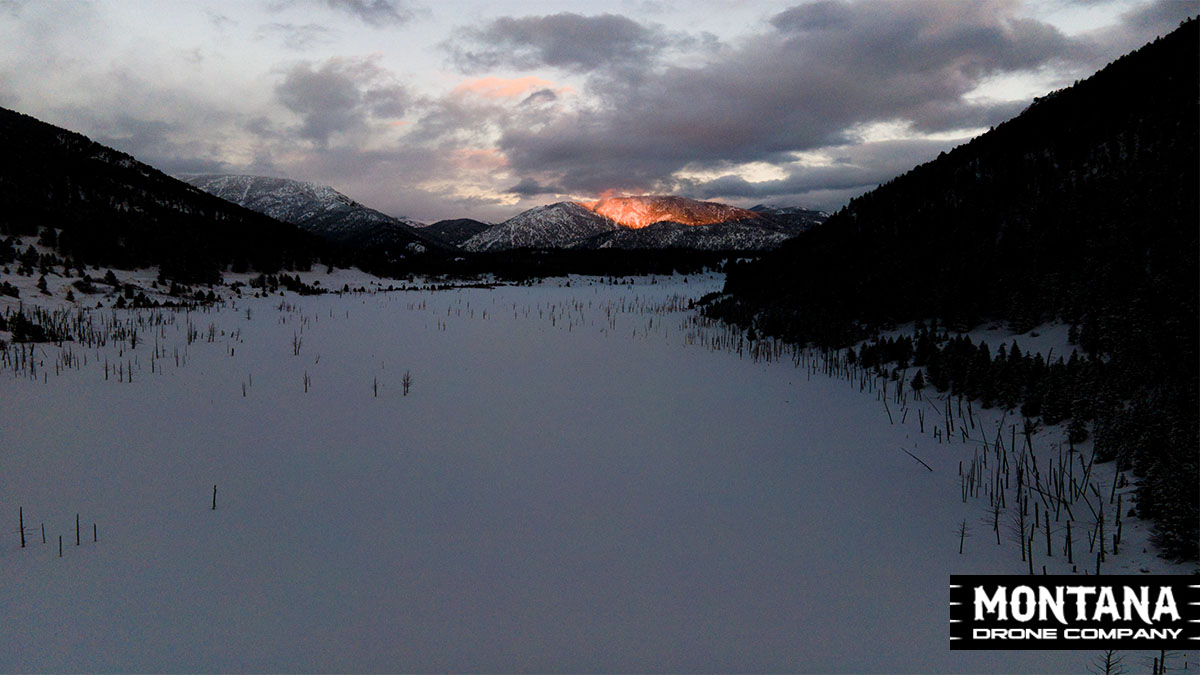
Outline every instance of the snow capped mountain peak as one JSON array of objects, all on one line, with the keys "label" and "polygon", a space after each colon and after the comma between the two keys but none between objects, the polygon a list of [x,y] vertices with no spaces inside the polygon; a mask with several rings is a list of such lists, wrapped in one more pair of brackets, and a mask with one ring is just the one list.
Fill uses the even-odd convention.
[{"label": "snow capped mountain peak", "polygon": [[438,247],[436,242],[415,230],[422,224],[407,218],[390,216],[364,206],[329,186],[290,179],[247,175],[225,175],[183,174],[179,178],[206,192],[283,221],[294,224],[321,237],[352,246],[376,246],[380,245]]},{"label": "snow capped mountain peak", "polygon": [[470,251],[490,251],[526,247],[549,248],[563,248],[592,236],[620,228],[615,222],[574,202],[560,202],[532,208],[470,238],[463,244],[463,248]]},{"label": "snow capped mountain peak", "polygon": [[672,222],[690,226],[708,225],[718,223],[761,218],[759,213],[715,202],[700,201],[678,196],[642,195],[636,196],[605,198],[594,202],[580,203],[584,208],[610,219],[625,228],[638,229],[660,222]]},{"label": "snow capped mountain peak", "polygon": [[297,224],[312,217],[317,212],[343,212],[353,210],[369,211],[382,217],[398,221],[410,226],[420,226],[416,222],[404,217],[392,217],[364,206],[329,186],[293,179],[247,175],[203,174],[183,174],[178,177],[205,191],[281,220]]}]

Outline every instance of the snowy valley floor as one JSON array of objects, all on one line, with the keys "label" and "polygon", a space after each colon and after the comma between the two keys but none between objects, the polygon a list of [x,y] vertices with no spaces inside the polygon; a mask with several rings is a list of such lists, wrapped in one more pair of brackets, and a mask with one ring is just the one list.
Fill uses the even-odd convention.
[{"label": "snowy valley floor", "polygon": [[[1003,413],[974,410],[969,441],[940,442],[930,434],[942,402],[927,391],[925,434],[915,418],[855,383],[794,366],[791,354],[769,361],[723,346],[729,331],[696,320],[686,303],[720,287],[721,278],[692,276],[608,286],[595,279],[550,280],[534,287],[238,299],[209,311],[96,310],[97,316],[126,322],[141,316],[137,345],[111,341],[103,347],[37,345],[38,370],[0,368],[0,581],[3,585],[0,671],[669,671],[1082,672],[1096,652],[950,652],[948,636],[949,574],[1025,573],[1010,507],[997,545],[985,489],[963,502],[959,463],[981,462]],[[1128,518],[1119,554],[1106,558],[1105,573],[1190,573],[1154,557],[1143,523]],[[1037,571],[1068,572],[1057,518],[1053,558],[1036,539]],[[1061,432],[1052,428],[1033,437],[1041,462],[1060,456]],[[1078,570],[1090,569],[1086,532],[1077,532]],[[1095,468],[1097,488],[1112,487],[1113,467]],[[1149,671],[1149,654],[1130,653],[1126,666]],[[1196,669],[1196,653],[1178,654],[1171,667]],[[29,545],[18,547],[19,509]],[[958,527],[968,526],[961,556]]]}]

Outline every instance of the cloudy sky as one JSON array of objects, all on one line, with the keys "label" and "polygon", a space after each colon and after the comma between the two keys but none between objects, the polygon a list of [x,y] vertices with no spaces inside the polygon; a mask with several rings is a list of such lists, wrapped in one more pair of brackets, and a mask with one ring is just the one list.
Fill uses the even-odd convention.
[{"label": "cloudy sky", "polygon": [[893,0],[884,2],[740,0],[494,0],[188,0],[0,0],[0,105],[85,134],[171,173],[210,172],[283,176],[328,184],[375,209],[428,222],[458,216],[498,221],[537,204],[607,195],[672,193],[748,206],[760,202],[835,209],[848,199],[1020,112],[1034,97],[1069,84],[1200,12],[1200,0]]}]

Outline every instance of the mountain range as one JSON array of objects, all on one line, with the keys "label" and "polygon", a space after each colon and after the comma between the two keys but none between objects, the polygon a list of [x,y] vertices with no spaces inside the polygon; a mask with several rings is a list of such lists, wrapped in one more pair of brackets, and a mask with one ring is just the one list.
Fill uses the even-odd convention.
[{"label": "mountain range", "polygon": [[180,174],[179,178],[213,195],[296,226],[320,237],[353,248],[372,248],[377,247],[415,254],[422,253],[431,248],[444,248],[445,242],[417,229],[423,226],[410,219],[393,217],[367,207],[328,186],[283,178],[243,175],[209,174]]},{"label": "mountain range", "polygon": [[467,251],[488,252],[518,248],[629,249],[761,250],[771,249],[827,217],[825,213],[800,209],[778,209],[762,206],[749,210],[715,202],[701,201],[678,196],[644,195],[602,199],[594,202],[560,202],[530,209],[477,234],[461,245]]},{"label": "mountain range", "polygon": [[431,249],[456,248],[473,252],[492,252],[522,248],[635,249],[768,250],[827,217],[824,213],[795,208],[779,209],[761,206],[749,210],[715,202],[701,201],[678,196],[635,196],[606,198],[592,202],[561,202],[535,207],[495,225],[469,219],[443,220],[428,226],[407,218],[389,216],[350,199],[332,187],[283,178],[219,174],[181,174],[179,178],[211,194],[288,223],[326,239],[356,249],[385,249],[414,255]]},{"label": "mountain range", "polygon": [[15,111],[0,109],[0,139],[7,152],[0,154],[0,234],[39,234],[48,224],[56,230],[56,251],[68,261],[127,269],[158,267],[162,277],[183,283],[216,283],[224,270],[271,272],[309,268],[314,263],[355,264],[384,274],[448,264],[456,251],[501,251],[522,248],[597,250],[620,249],[721,251],[771,248],[825,216],[815,212],[787,215],[779,211],[747,210],[677,197],[638,197],[603,200],[585,205],[563,202],[534,208],[496,225],[468,219],[443,221],[427,226],[408,218],[391,216],[362,205],[331,187],[282,178],[220,174],[187,174],[178,179],[74,132],[54,126]]}]

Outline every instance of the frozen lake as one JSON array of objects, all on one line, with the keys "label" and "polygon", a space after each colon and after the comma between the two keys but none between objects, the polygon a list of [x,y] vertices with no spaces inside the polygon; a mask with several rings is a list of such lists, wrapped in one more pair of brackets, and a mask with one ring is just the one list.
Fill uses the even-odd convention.
[{"label": "frozen lake", "polygon": [[[1012,543],[999,554],[977,506],[958,502],[960,449],[916,438],[913,423],[889,425],[876,398],[842,382],[685,343],[685,311],[649,311],[671,298],[698,298],[720,281],[693,277],[616,287],[586,284],[363,295],[239,300],[235,308],[189,316],[200,336],[188,346],[180,313],[176,324],[145,331],[136,350],[93,349],[82,367],[30,381],[0,371],[0,511],[3,515],[0,671],[243,671],[1081,671],[1094,653],[951,652],[948,647],[948,582],[950,573],[1021,573]],[[135,359],[133,383],[103,377],[106,356],[110,366]],[[965,517],[977,531],[960,557],[955,526]],[[18,507],[23,508],[29,548],[16,545]],[[899,450],[913,447],[936,471],[929,472]],[[83,545],[75,546],[75,513],[84,525]],[[411,372],[412,392],[403,396],[401,379]]]}]

